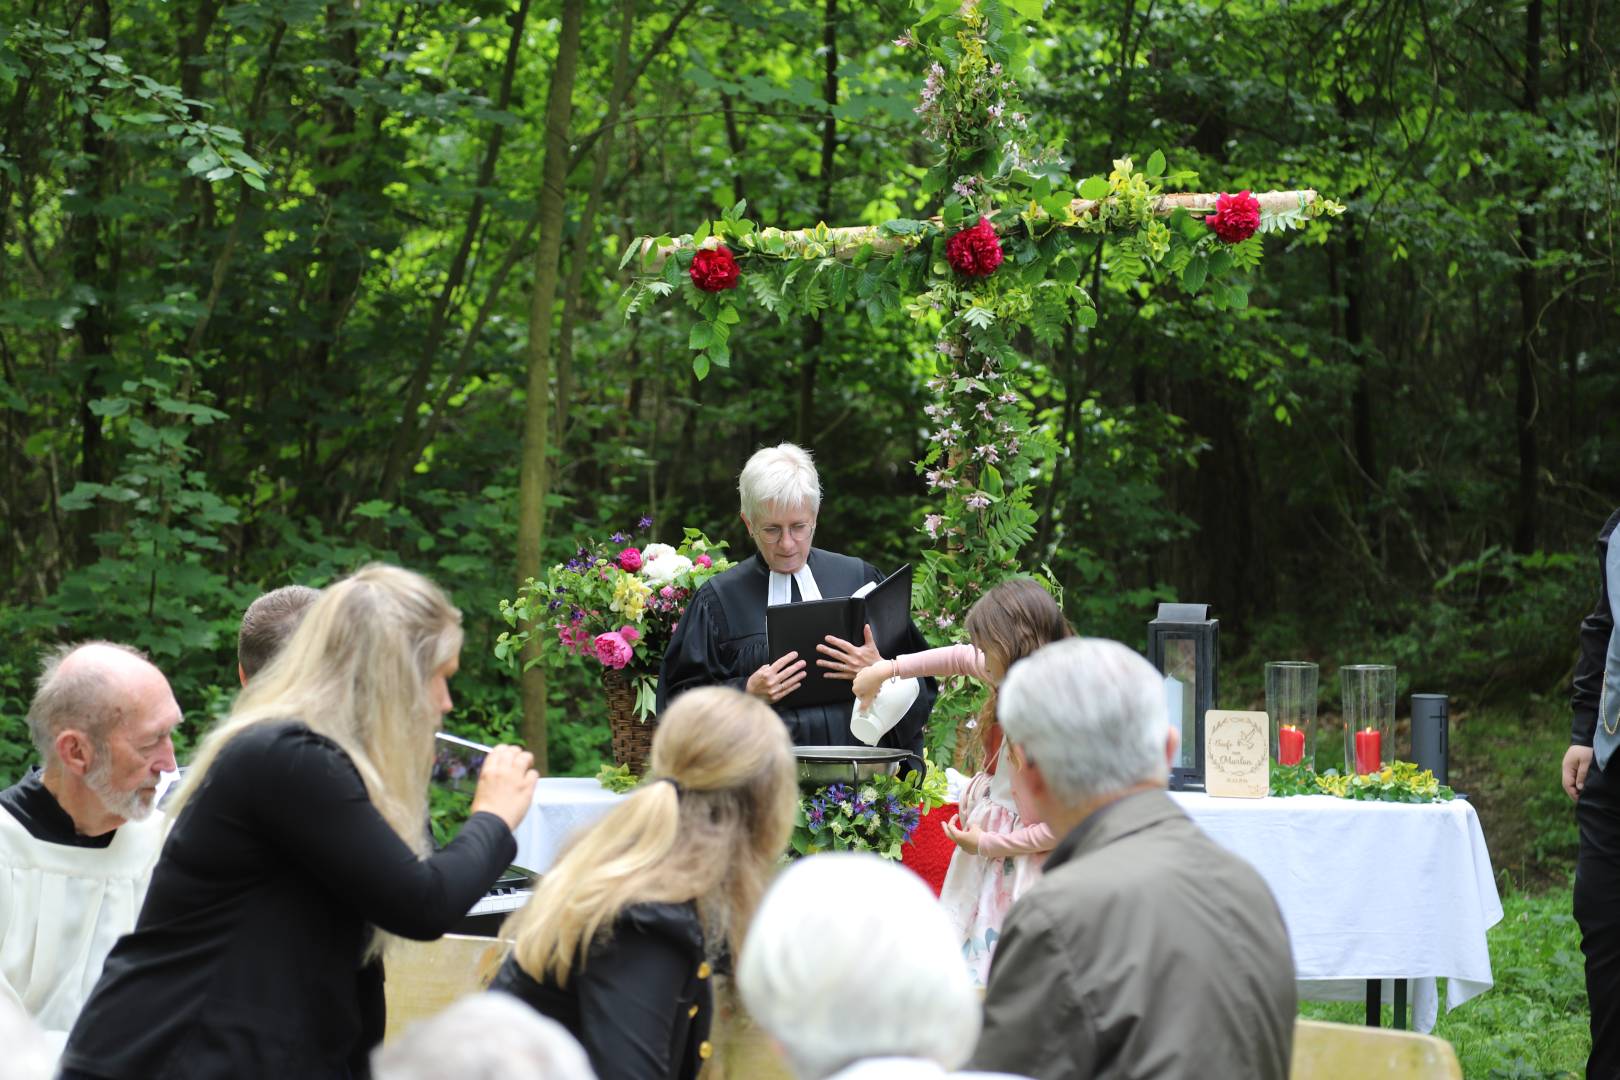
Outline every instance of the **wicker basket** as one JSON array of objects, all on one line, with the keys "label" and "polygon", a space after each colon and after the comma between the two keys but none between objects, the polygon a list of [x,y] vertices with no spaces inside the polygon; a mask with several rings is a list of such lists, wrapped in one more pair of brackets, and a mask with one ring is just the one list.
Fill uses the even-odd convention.
[{"label": "wicker basket", "polygon": [[653,736],[657,728],[658,718],[653,715],[643,722],[636,717],[636,694],[632,675],[625,670],[603,669],[603,681],[607,695],[612,756],[616,764],[629,765],[633,774],[644,775],[648,767]]}]

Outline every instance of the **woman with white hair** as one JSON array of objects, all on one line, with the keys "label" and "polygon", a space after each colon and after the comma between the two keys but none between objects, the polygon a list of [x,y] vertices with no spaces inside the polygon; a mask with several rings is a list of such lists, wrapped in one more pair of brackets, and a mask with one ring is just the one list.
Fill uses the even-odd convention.
[{"label": "woman with white hair", "polygon": [[373,1080],[598,1080],[580,1044],[559,1024],[547,1018],[505,993],[492,992],[467,995],[434,1016],[412,1025],[399,1037],[373,1054]]},{"label": "woman with white hair", "polygon": [[789,740],[762,701],[716,686],[686,693],[663,715],[652,745],[649,779],[581,837],[542,879],[534,895],[502,931],[515,945],[491,987],[514,995],[567,1028],[583,1045],[600,1080],[692,1080],[714,1052],[708,1037],[714,1014],[712,976],[724,957],[735,956],[755,908],[787,844],[798,799]]},{"label": "woman with white hair", "polygon": [[[849,680],[880,657],[870,638],[859,644],[830,636],[814,658],[790,652],[772,663],[766,637],[766,607],[798,601],[851,596],[864,585],[880,582],[885,576],[868,562],[812,546],[822,497],[819,479],[810,455],[798,445],[784,443],[755,452],[739,477],[740,517],[758,552],[704,583],[693,597],[664,655],[658,687],[659,712],[681,692],[696,686],[721,685],[742,690],[772,705],[786,724],[793,742],[802,746],[852,745],[851,721],[855,703],[853,690],[847,703],[786,707],[781,704],[804,680],[808,663],[815,662],[829,677]],[[877,744],[909,751],[912,756],[901,769],[922,769],[923,730],[938,689],[933,680],[925,679],[910,706]],[[902,652],[922,651],[929,645],[911,624]]]},{"label": "woman with white hair", "polygon": [[431,581],[401,568],[373,565],[326,589],[280,653],[246,685],[228,718],[200,746],[170,814],[174,821],[134,930],[113,947],[102,976],[69,1035],[63,1061],[63,1080],[228,1076],[241,1080],[351,1080],[368,1075],[368,1056],[381,1031],[380,986],[368,975],[394,935],[431,941],[452,928],[516,856],[512,828],[526,815],[536,778],[528,752],[498,746],[486,758],[467,822],[455,840],[433,855],[423,826],[435,732],[451,704],[447,681],[457,668],[462,636],[460,614]]},{"label": "woman with white hair", "polygon": [[869,854],[842,853],[812,856],[795,863],[776,880],[755,917],[739,966],[738,985],[746,1010],[781,1048],[798,1080],[889,1080],[1002,1075],[948,1072],[968,1059],[980,1031],[980,1001],[960,954],[959,935],[927,886],[913,872]]}]

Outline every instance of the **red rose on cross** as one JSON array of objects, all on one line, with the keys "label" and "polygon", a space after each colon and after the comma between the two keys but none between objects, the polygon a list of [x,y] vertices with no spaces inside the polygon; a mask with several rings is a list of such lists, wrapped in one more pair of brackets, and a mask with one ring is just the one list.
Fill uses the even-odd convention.
[{"label": "red rose on cross", "polygon": [[724,244],[712,248],[700,250],[695,254],[689,269],[689,274],[696,287],[707,292],[717,292],[737,287],[739,268],[735,258]]},{"label": "red rose on cross", "polygon": [[1247,239],[1255,233],[1260,223],[1260,205],[1248,189],[1233,195],[1223,193],[1218,196],[1215,213],[1206,216],[1205,222],[1221,240],[1229,244],[1239,243]]},{"label": "red rose on cross", "polygon": [[975,226],[958,232],[948,239],[946,247],[946,259],[954,269],[967,276],[982,277],[993,273],[1003,260],[1003,253],[994,228],[987,218],[982,217]]}]

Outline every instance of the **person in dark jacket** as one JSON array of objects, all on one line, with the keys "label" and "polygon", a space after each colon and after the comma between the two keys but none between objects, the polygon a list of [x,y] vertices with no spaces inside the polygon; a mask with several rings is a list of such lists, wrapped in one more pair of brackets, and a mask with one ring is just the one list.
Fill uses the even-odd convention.
[{"label": "person in dark jacket", "polygon": [[528,810],[536,776],[529,753],[499,746],[486,759],[468,822],[454,842],[430,858],[422,824],[435,730],[451,705],[447,681],[456,669],[461,641],[460,614],[432,582],[396,567],[370,566],[323,592],[277,660],[245,687],[228,719],[202,742],[171,813],[174,821],[134,931],[118,942],[66,1043],[63,1080],[156,1080],[197,1077],[351,1080],[362,1072],[370,1048],[362,1018],[363,972],[395,935],[430,941],[444,933],[480,898],[516,853],[512,830]]},{"label": "person in dark jacket", "polygon": [[[766,608],[776,604],[850,596],[862,587],[883,581],[885,574],[863,560],[812,546],[822,497],[819,478],[809,453],[797,445],[786,443],[756,451],[739,476],[740,516],[758,552],[705,582],[693,596],[671,638],[661,664],[657,706],[660,712],[675,696],[694,687],[720,685],[738,689],[771,704],[799,746],[848,746],[857,742],[850,729],[855,700],[817,705],[793,705],[791,696],[804,680],[812,660],[830,678],[848,680],[881,657],[869,636],[861,643],[830,636],[818,647],[819,657],[801,657],[793,651],[772,662],[767,640]],[[938,691],[934,678],[919,679],[918,695],[877,745],[909,752],[900,772],[923,771],[924,729]],[[929,647],[916,625],[910,624],[900,653],[921,652]]]},{"label": "person in dark jacket", "polygon": [[714,1053],[709,1038],[714,1009],[713,976],[723,958],[739,954],[742,935],[787,844],[797,803],[795,772],[787,731],[764,702],[728,688],[710,687],[690,691],[676,699],[662,718],[653,742],[649,779],[581,837],[543,878],[530,902],[510,919],[502,933],[515,947],[490,987],[514,995],[563,1025],[582,1043],[600,1080],[691,1080]]},{"label": "person in dark jacket", "polygon": [[1576,802],[1579,844],[1573,893],[1573,913],[1582,933],[1592,1046],[1585,1075],[1606,1078],[1620,1076],[1620,909],[1614,901],[1620,894],[1620,780],[1606,772],[1620,741],[1620,624],[1615,616],[1620,607],[1620,547],[1612,543],[1620,514],[1616,509],[1597,535],[1598,601],[1580,625],[1580,652],[1573,678],[1571,743],[1561,764],[1563,790]]}]

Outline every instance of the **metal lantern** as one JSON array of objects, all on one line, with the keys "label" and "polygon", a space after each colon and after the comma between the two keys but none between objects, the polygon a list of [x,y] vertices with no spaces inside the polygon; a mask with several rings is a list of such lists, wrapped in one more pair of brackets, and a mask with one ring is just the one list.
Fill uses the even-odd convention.
[{"label": "metal lantern", "polygon": [[1168,603],[1159,605],[1157,617],[1149,623],[1147,657],[1166,678],[1167,708],[1171,725],[1181,733],[1179,755],[1172,765],[1170,781],[1171,790],[1203,790],[1205,769],[1205,715],[1216,703],[1219,656],[1219,621],[1208,617],[1209,605]]}]

